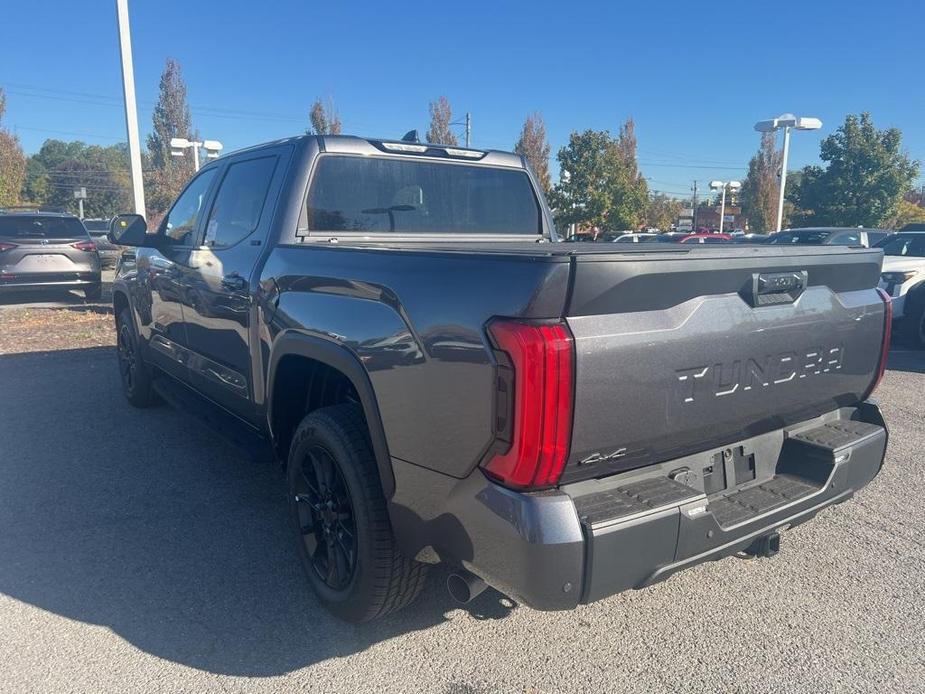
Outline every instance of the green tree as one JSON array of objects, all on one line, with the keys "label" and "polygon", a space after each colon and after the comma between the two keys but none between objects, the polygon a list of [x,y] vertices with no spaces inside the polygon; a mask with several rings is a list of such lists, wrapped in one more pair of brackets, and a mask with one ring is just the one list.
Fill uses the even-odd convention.
[{"label": "green tree", "polygon": [[644,219],[648,203],[647,184],[639,172],[635,154],[636,144],[632,121],[626,121],[618,138],[614,138],[606,131],[587,130],[581,133],[571,133],[568,145],[559,150],[557,157],[560,165],[560,181],[551,191],[550,200],[559,225],[576,224],[614,230],[637,228]]},{"label": "green tree", "polygon": [[827,167],[808,166],[803,169],[800,183],[791,196],[798,209],[799,223],[829,226],[854,226],[877,227],[895,216],[905,193],[909,191],[918,173],[919,164],[901,151],[901,131],[896,128],[876,130],[869,112],[858,115],[848,115],[837,131],[821,142],[820,158],[827,163]]},{"label": "green tree", "polygon": [[6,108],[6,99],[4,90],[0,87],[0,207],[14,205],[20,201],[20,195],[25,177],[26,165],[26,159],[18,138],[1,125]]},{"label": "green tree", "polygon": [[30,157],[26,169],[26,179],[23,188],[23,199],[31,203],[77,213],[78,206],[72,192],[77,188],[86,187],[87,195],[84,206],[86,217],[110,217],[131,208],[132,201],[130,181],[128,148],[124,143],[105,147],[86,144],[80,141],[66,142],[58,140],[46,140],[39,152]]},{"label": "green tree", "polygon": [[749,168],[739,195],[744,214],[748,217],[750,230],[765,233],[776,229],[778,201],[779,199],[779,172],[782,160],[781,154],[776,150],[774,133],[763,133],[758,151],[749,162]]},{"label": "green tree", "polygon": [[646,214],[646,223],[648,227],[653,227],[663,231],[668,230],[678,219],[683,206],[682,202],[662,193],[655,193],[650,197]]},{"label": "green tree", "polygon": [[533,172],[539,181],[544,191],[548,194],[551,186],[549,167],[550,146],[546,138],[546,130],[544,120],[538,112],[528,116],[525,121],[519,138],[514,147],[514,151],[524,156]]},{"label": "green tree", "polygon": [[327,108],[319,97],[312,105],[309,115],[311,126],[310,133],[318,135],[339,135],[342,131],[342,124],[340,119],[330,100]]},{"label": "green tree", "polygon": [[153,112],[153,130],[146,140],[151,168],[147,180],[147,204],[155,216],[169,207],[187,181],[194,173],[193,156],[172,157],[170,153],[170,139],[177,137],[198,141],[198,132],[194,131],[187,97],[187,89],[182,77],[180,65],[175,59],[168,58],[159,83],[159,97]]},{"label": "green tree", "polygon": [[426,135],[426,141],[430,143],[449,145],[453,146],[458,145],[458,141],[451,128],[452,118],[452,110],[449,102],[445,96],[440,96],[435,102],[431,102],[429,106],[430,115],[431,119],[429,128]]}]

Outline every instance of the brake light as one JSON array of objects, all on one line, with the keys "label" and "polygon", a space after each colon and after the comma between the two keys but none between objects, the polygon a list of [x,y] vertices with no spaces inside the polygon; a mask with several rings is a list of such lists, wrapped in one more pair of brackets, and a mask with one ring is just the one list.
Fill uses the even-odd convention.
[{"label": "brake light", "polygon": [[866,395],[865,399],[870,396],[879,385],[883,378],[888,360],[891,339],[893,315],[892,298],[885,290],[877,287],[877,291],[884,303],[884,327],[880,358],[877,374],[872,386]]},{"label": "brake light", "polygon": [[10,250],[17,247],[17,245],[15,244],[8,243],[4,242],[0,242],[0,252],[4,252]]},{"label": "brake light", "polygon": [[81,241],[71,244],[73,248],[86,252],[92,252],[97,250],[95,242],[87,240],[89,241]]},{"label": "brake light", "polygon": [[507,433],[510,444],[505,452],[495,454],[483,467],[486,473],[504,485],[521,488],[537,488],[553,486],[558,483],[566,462],[571,435],[573,402],[574,358],[573,338],[565,323],[538,324],[496,319],[487,328],[498,349],[504,352],[510,361],[511,379],[506,380],[499,374],[499,388],[512,393],[500,393],[499,404],[499,428]]}]

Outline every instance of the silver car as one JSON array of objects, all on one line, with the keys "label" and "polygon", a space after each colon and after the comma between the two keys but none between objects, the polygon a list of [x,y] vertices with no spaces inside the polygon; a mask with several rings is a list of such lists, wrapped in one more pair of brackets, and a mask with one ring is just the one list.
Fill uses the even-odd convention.
[{"label": "silver car", "polygon": [[101,295],[100,259],[95,244],[78,218],[72,215],[43,212],[0,212],[0,294],[25,290],[82,290],[87,300],[98,300]]}]

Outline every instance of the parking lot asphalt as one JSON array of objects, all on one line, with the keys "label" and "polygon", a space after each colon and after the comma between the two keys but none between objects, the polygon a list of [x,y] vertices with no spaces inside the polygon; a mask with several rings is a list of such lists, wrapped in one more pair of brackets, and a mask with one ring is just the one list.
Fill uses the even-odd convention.
[{"label": "parking lot asphalt", "polygon": [[925,594],[925,477],[920,464],[925,445],[925,352],[897,350],[879,394],[892,432],[883,474],[854,499],[785,534],[778,558],[746,561],[730,559],[692,569],[650,589],[627,593],[566,613],[541,613],[511,604],[490,589],[464,610],[452,604],[443,586],[445,571],[434,571],[418,603],[386,620],[357,628],[337,621],[320,608],[303,578],[285,513],[282,473],[276,466],[249,462],[222,441],[165,406],[142,412],[128,407],[119,393],[113,349],[101,348],[0,355],[0,692],[186,692],[357,691],[471,694],[486,692],[874,692],[925,692],[925,643],[922,601]]}]

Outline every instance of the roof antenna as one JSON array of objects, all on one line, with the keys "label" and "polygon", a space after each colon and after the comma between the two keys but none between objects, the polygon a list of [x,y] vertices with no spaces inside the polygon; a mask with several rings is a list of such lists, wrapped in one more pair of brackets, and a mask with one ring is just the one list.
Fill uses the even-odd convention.
[{"label": "roof antenna", "polygon": [[413,129],[405,133],[401,139],[402,142],[420,143],[417,129]]}]

